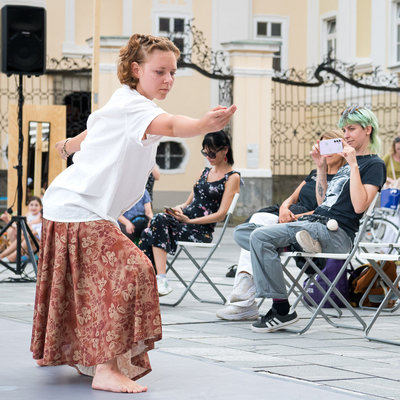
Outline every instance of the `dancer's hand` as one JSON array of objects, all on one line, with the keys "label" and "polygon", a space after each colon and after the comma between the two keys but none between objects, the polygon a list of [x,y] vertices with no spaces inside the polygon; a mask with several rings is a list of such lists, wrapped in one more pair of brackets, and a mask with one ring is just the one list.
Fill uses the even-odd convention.
[{"label": "dancer's hand", "polygon": [[223,129],[229,122],[233,115],[237,109],[236,105],[233,105],[228,108],[223,106],[218,106],[213,109],[204,115],[205,116],[201,119],[201,123],[204,127],[203,131],[207,133],[210,132],[214,132]]}]

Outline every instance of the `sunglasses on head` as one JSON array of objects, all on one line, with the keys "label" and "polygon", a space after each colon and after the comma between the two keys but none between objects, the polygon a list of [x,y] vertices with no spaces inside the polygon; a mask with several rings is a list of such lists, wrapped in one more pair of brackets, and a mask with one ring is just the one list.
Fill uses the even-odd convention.
[{"label": "sunglasses on head", "polygon": [[352,106],[354,107],[349,107],[342,111],[341,116],[344,118],[346,118],[348,115],[358,111],[362,109],[364,107],[356,106]]},{"label": "sunglasses on head", "polygon": [[216,157],[216,153],[223,149],[224,148],[220,148],[215,151],[208,151],[208,152],[203,149],[201,150],[201,154],[205,157],[207,157],[211,159],[215,159]]}]

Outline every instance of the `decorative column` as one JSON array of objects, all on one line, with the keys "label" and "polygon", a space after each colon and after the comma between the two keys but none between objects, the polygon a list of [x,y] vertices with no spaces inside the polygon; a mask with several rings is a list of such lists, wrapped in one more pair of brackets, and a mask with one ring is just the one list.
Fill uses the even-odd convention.
[{"label": "decorative column", "polygon": [[229,53],[234,77],[233,88],[233,102],[237,105],[238,109],[234,116],[232,126],[232,135],[235,169],[239,170],[244,181],[235,214],[239,217],[246,217],[261,208],[272,203],[272,176],[270,160],[271,154],[271,120],[272,76],[273,72],[272,65],[272,55],[280,49],[277,42],[246,40],[244,41],[235,41],[222,44]]}]

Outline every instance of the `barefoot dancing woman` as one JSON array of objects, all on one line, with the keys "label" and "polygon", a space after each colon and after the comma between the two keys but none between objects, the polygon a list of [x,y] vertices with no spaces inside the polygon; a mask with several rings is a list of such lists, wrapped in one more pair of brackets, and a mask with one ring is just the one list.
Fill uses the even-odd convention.
[{"label": "barefoot dancing woman", "polygon": [[38,271],[31,350],[39,365],[72,365],[85,374],[94,374],[92,388],[115,392],[142,392],[148,390],[134,381],[151,371],[147,353],[162,336],[157,286],[153,267],[146,256],[120,231],[116,222],[119,216],[142,197],[148,176],[155,164],[156,149],[161,136],[190,137],[222,129],[228,123],[237,107],[217,107],[199,119],[168,114],[152,102],[154,98],[160,100],[165,99],[174,82],[179,50],[166,38],[135,34],[120,52],[118,67],[118,77],[122,85],[113,95],[107,104],[89,117],[86,131],[75,137],[56,144],[64,158],[75,151],[74,164],[62,172],[53,182],[46,192],[43,201],[43,224]]}]

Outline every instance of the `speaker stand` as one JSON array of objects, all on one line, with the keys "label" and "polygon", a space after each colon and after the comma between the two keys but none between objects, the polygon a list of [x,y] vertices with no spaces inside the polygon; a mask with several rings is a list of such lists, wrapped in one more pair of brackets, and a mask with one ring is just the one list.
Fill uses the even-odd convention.
[{"label": "speaker stand", "polygon": [[[17,254],[15,267],[9,262],[0,260],[0,264],[15,274],[21,276],[18,279],[14,278],[13,281],[32,281],[36,280],[28,277],[24,272],[27,265],[29,262],[32,264],[36,277],[37,273],[37,266],[35,257],[35,253],[39,251],[39,245],[35,237],[27,224],[26,217],[22,216],[23,182],[22,184],[23,166],[22,162],[23,154],[23,106],[24,102],[23,91],[23,75],[19,74],[18,99],[18,125],[19,129],[18,144],[18,165],[14,166],[17,171],[17,175],[18,179],[17,184],[17,215],[12,217],[10,222],[1,230],[0,237],[5,234],[5,233],[14,222],[16,226],[16,239],[17,243],[16,250]],[[28,254],[28,261],[21,261],[22,251],[22,233],[24,236]],[[31,239],[36,248],[35,252],[32,250]]]}]

